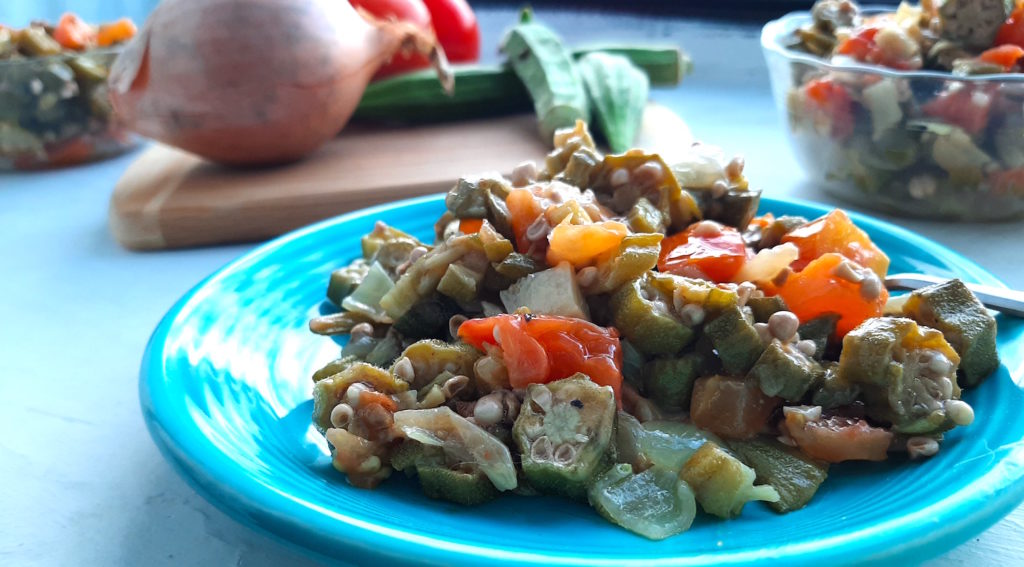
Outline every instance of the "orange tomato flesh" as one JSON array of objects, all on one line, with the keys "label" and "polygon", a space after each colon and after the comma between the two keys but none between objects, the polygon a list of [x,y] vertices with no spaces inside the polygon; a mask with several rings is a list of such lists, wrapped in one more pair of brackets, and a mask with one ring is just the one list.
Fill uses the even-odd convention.
[{"label": "orange tomato flesh", "polygon": [[837,323],[836,338],[841,338],[858,325],[867,319],[881,315],[889,294],[883,286],[877,298],[867,299],[861,295],[861,284],[849,281],[839,277],[833,273],[834,269],[848,258],[836,253],[827,253],[814,260],[801,271],[790,275],[778,289],[777,295],[781,297],[789,308],[803,323],[825,314],[838,314],[840,318]]},{"label": "orange tomato flesh", "polygon": [[75,50],[80,50],[84,49],[96,41],[95,32],[88,24],[72,13],[65,13],[61,17],[54,29],[53,37],[59,44],[65,48]]},{"label": "orange tomato flesh", "polygon": [[399,410],[397,404],[391,396],[372,390],[363,390],[359,395],[359,400],[360,406],[363,406],[371,404],[378,404],[392,413]]},{"label": "orange tomato flesh", "polygon": [[483,219],[469,218],[464,219],[460,219],[459,226],[459,230],[464,234],[473,234],[479,232],[483,224]]},{"label": "orange tomato flesh", "polygon": [[1024,55],[1024,48],[1017,45],[1008,44],[992,48],[985,51],[980,55],[980,60],[1001,66],[1008,70],[1015,65],[1018,60]]},{"label": "orange tomato flesh", "polygon": [[501,349],[512,388],[523,388],[532,383],[545,383],[569,377],[578,372],[582,372],[598,385],[609,386],[613,389],[617,403],[621,407],[620,393],[622,378],[622,353],[617,331],[611,328],[604,328],[584,320],[557,316],[499,315],[488,318],[467,320],[458,329],[459,337],[482,351],[484,344],[498,345]]},{"label": "orange tomato flesh", "polygon": [[719,235],[699,235],[696,224],[683,232],[668,237],[662,240],[658,264],[659,271],[693,277],[702,275],[714,282],[730,282],[747,260],[748,250],[740,232],[733,227],[721,226]]},{"label": "orange tomato flesh", "polygon": [[564,261],[568,262],[575,267],[583,267],[592,263],[601,255],[618,247],[628,233],[627,227],[623,223],[612,221],[577,225],[563,222],[554,227],[549,236],[549,244],[546,261],[550,265],[555,266]]},{"label": "orange tomato flesh", "polygon": [[97,34],[97,44],[100,46],[108,46],[125,41],[134,37],[137,32],[137,27],[129,18],[122,18],[114,22],[101,25]]},{"label": "orange tomato flesh", "polygon": [[526,237],[527,228],[544,212],[542,208],[529,190],[520,188],[511,191],[506,198],[506,204],[509,210],[512,229],[516,239],[516,248],[521,253],[527,254],[532,243]]},{"label": "orange tomato flesh", "polygon": [[870,239],[867,234],[856,226],[844,211],[836,209],[824,216],[791,231],[782,238],[783,243],[790,242],[798,247],[800,255],[792,265],[793,269],[799,271],[803,269],[811,262],[824,254],[832,252],[840,254],[862,266],[871,269],[880,278],[884,278],[887,272],[890,260]]}]

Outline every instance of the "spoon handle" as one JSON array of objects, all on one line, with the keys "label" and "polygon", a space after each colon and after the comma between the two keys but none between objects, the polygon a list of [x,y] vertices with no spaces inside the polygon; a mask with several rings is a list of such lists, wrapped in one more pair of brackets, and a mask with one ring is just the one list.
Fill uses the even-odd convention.
[{"label": "spoon handle", "polygon": [[[1020,291],[964,282],[968,287],[986,307],[1017,317],[1024,317],[1024,292]],[[890,289],[905,289],[914,290],[930,285],[947,281],[946,278],[914,273],[889,274],[885,280],[886,287]]]}]

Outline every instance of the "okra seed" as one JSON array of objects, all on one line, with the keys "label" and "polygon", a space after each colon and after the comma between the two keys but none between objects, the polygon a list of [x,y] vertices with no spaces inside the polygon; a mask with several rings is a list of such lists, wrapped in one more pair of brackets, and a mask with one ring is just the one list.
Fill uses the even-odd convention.
[{"label": "okra seed", "polygon": [[393,371],[396,378],[408,383],[412,383],[415,378],[415,371],[411,360],[407,357],[402,357],[394,364]]},{"label": "okra seed", "polygon": [[706,315],[704,309],[699,305],[691,303],[682,306],[679,313],[683,323],[689,327],[693,327],[701,324],[704,320]]},{"label": "okra seed", "polygon": [[551,228],[545,217],[541,215],[533,222],[528,226],[525,235],[528,240],[537,241],[546,238],[551,229]]},{"label": "okra seed", "polygon": [[800,417],[806,422],[814,422],[821,419],[822,411],[821,406],[785,406],[783,409],[784,416],[788,416],[795,415]]},{"label": "okra seed", "polygon": [[954,423],[959,426],[966,426],[971,424],[974,419],[974,412],[970,405],[961,400],[950,400],[945,402],[945,409],[947,414]]},{"label": "okra seed", "polygon": [[350,385],[345,392],[345,400],[347,404],[353,408],[359,407],[360,394],[368,389],[366,385],[357,382]]},{"label": "okra seed", "polygon": [[725,168],[725,172],[729,180],[737,180],[741,178],[745,164],[745,159],[741,156],[736,156],[728,162]]},{"label": "okra seed", "polygon": [[535,439],[539,437],[543,432],[543,428],[541,424],[533,422],[529,422],[524,428],[524,431],[528,439]]},{"label": "okra seed", "polygon": [[454,337],[458,337],[458,329],[464,322],[469,319],[465,316],[460,314],[456,314],[451,317],[449,321],[449,330],[450,336]]},{"label": "okra seed", "polygon": [[816,353],[817,347],[816,343],[812,340],[801,340],[796,343],[796,348],[807,357],[812,357]]},{"label": "okra seed", "polygon": [[330,416],[330,420],[333,426],[337,428],[346,428],[354,414],[353,408],[350,405],[342,403],[335,406],[332,410]]},{"label": "okra seed", "polygon": [[371,323],[366,322],[362,322],[353,326],[350,332],[350,340],[357,340],[364,337],[372,336],[374,333],[374,329]]},{"label": "okra seed", "polygon": [[550,439],[546,436],[541,436],[532,444],[530,453],[533,460],[538,461],[548,461],[552,459],[553,449]]},{"label": "okra seed", "polygon": [[860,286],[860,294],[862,298],[868,301],[872,301],[878,298],[881,294],[883,288],[881,280],[872,273],[865,276]]},{"label": "okra seed", "polygon": [[473,416],[477,423],[484,427],[499,423],[502,419],[503,410],[500,402],[493,393],[480,398],[476,403],[473,412]]},{"label": "okra seed", "polygon": [[571,445],[567,443],[562,443],[554,452],[553,459],[556,463],[565,464],[571,463],[575,457],[576,453],[576,449]]},{"label": "okra seed", "polygon": [[520,412],[521,405],[519,400],[515,395],[505,389],[502,393],[502,404],[503,418],[507,423],[512,423],[517,419]]},{"label": "okra seed", "polygon": [[[550,410],[552,401],[552,393],[548,388],[542,385],[536,385],[531,388],[529,392],[531,403],[531,408],[537,413],[543,414]],[[541,411],[536,412],[536,407],[539,407]]]},{"label": "okra seed", "polygon": [[618,187],[624,185],[630,181],[630,175],[628,171],[622,168],[616,168],[611,174],[609,180],[610,184],[614,187]]},{"label": "okra seed", "polygon": [[699,237],[706,238],[718,236],[722,234],[721,225],[713,221],[700,221],[693,228],[692,235]]},{"label": "okra seed", "polygon": [[417,392],[414,390],[406,390],[406,391],[398,393],[394,395],[396,399],[399,409],[415,409],[417,405]]},{"label": "okra seed", "polygon": [[633,169],[633,175],[638,178],[638,182],[642,185],[657,185],[661,183],[664,177],[664,171],[661,165],[655,161],[649,161]]},{"label": "okra seed", "polygon": [[937,184],[935,179],[929,175],[921,175],[911,178],[908,184],[908,193],[915,199],[925,199],[935,195],[937,188]]},{"label": "okra seed", "polygon": [[796,335],[800,322],[796,315],[789,311],[779,311],[772,314],[769,318],[767,324],[769,333],[783,342],[788,342]]},{"label": "okra seed", "polygon": [[837,265],[832,271],[832,274],[841,279],[854,283],[859,283],[864,280],[864,276],[853,264],[846,260],[844,260]]},{"label": "okra seed", "polygon": [[760,339],[763,344],[766,344],[770,342],[772,338],[772,336],[768,328],[767,323],[754,323],[754,328],[757,332]]},{"label": "okra seed", "polygon": [[442,385],[442,392],[447,400],[453,397],[463,390],[469,383],[469,378],[464,375],[457,375],[450,378]]},{"label": "okra seed", "polygon": [[944,375],[935,381],[936,384],[939,390],[939,396],[943,399],[950,399],[953,395],[953,381],[948,377]]},{"label": "okra seed", "polygon": [[752,294],[757,289],[756,285],[750,282],[742,282],[737,286],[736,290],[738,297],[738,305],[742,307],[746,305]]},{"label": "okra seed", "polygon": [[907,440],[906,444],[906,448],[910,458],[915,459],[925,457],[930,457],[936,454],[939,449],[939,444],[935,439],[928,437],[915,436]]},{"label": "okra seed", "polygon": [[940,376],[947,376],[952,369],[953,365],[949,359],[940,353],[936,353],[936,355],[927,362],[929,370]]},{"label": "okra seed", "polygon": [[579,286],[584,287],[588,287],[594,283],[598,275],[598,268],[592,266],[588,266],[581,269],[576,275],[576,280]]},{"label": "okra seed", "polygon": [[519,163],[511,172],[511,181],[514,187],[523,187],[531,183],[537,179],[538,171],[535,161],[530,160]]},{"label": "okra seed", "polygon": [[710,188],[710,194],[713,199],[717,199],[723,197],[727,192],[728,194],[729,187],[726,181],[719,179],[713,182]]},{"label": "okra seed", "polygon": [[380,470],[382,464],[380,458],[374,455],[372,455],[364,460],[359,466],[359,472],[366,473],[374,473]]}]

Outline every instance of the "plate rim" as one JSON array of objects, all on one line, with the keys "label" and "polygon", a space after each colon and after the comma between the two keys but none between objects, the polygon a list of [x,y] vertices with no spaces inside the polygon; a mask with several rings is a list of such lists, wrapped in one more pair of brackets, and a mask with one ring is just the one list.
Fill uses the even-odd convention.
[{"label": "plate rim", "polygon": [[[387,203],[342,214],[281,235],[252,249],[214,271],[188,290],[163,316],[147,342],[140,369],[139,394],[144,421],[160,452],[183,478],[207,500],[245,526],[319,559],[337,559],[330,553],[357,548],[367,557],[415,559],[422,563],[470,564],[484,559],[505,564],[616,565],[740,564],[755,560],[781,560],[793,565],[821,561],[823,553],[841,561],[845,551],[857,551],[858,561],[870,558],[890,560],[912,556],[927,547],[932,557],[957,546],[991,526],[1024,501],[1024,457],[1018,455],[1015,471],[1003,471],[1014,453],[1006,455],[968,487],[927,508],[841,537],[836,536],[773,548],[770,558],[761,550],[737,550],[724,555],[718,553],[680,557],[634,558],[616,557],[602,561],[592,556],[553,555],[463,544],[429,536],[414,535],[325,510],[310,508],[288,495],[247,475],[229,474],[226,468],[237,464],[197,432],[185,431],[185,425],[195,422],[167,414],[162,406],[170,402],[153,389],[162,381],[166,341],[177,319],[209,284],[297,240],[329,228],[396,209],[443,203],[443,194],[434,194]],[[923,250],[977,283],[1006,287],[1003,282],[976,263],[949,248],[892,223],[840,207],[800,199],[762,197],[761,210],[794,206],[822,214],[834,208],[843,208],[858,226],[885,233]],[[990,505],[971,505],[971,514],[955,515],[965,502],[979,500],[982,492]],[[867,535],[874,553],[864,555],[866,545],[856,540]],[[326,519],[337,523],[333,530],[310,530],[324,525]],[[940,527],[926,533],[923,527],[914,528],[914,522]]]}]

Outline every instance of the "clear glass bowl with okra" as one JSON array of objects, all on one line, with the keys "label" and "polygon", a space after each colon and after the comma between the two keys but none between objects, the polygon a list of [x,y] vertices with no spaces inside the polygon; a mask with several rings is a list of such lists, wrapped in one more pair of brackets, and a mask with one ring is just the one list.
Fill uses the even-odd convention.
[{"label": "clear glass bowl with okra", "polygon": [[662,539],[687,531],[699,511],[722,518],[738,517],[748,502],[762,501],[781,514],[807,506],[833,467],[849,461],[901,460],[909,467],[940,452],[945,431],[972,423],[974,410],[960,398],[961,388],[976,387],[997,368],[996,321],[959,279],[892,298],[882,284],[890,260],[840,209],[816,219],[756,214],[760,193],[748,187],[742,163],[707,145],[694,145],[685,157],[672,163],[643,150],[603,154],[582,121],[554,132],[554,148],[542,164],[522,163],[507,177],[490,175],[461,178],[448,193],[431,242],[380,223],[362,239],[358,259],[332,273],[325,294],[336,310],[309,322],[314,333],[347,337],[339,357],[313,374],[314,423],[330,445],[333,466],[353,485],[371,490],[397,472],[414,477],[428,496],[471,506],[511,493],[583,500],[609,521],[646,538]]},{"label": "clear glass bowl with okra", "polygon": [[111,65],[123,46],[136,32],[135,25],[127,19],[96,25],[88,24],[73,14],[67,13],[57,23],[35,22],[26,27],[17,29],[0,25],[0,170],[31,169],[69,165],[116,155],[136,146],[139,139],[117,125],[107,94],[106,80]]}]

